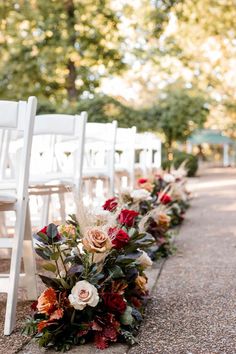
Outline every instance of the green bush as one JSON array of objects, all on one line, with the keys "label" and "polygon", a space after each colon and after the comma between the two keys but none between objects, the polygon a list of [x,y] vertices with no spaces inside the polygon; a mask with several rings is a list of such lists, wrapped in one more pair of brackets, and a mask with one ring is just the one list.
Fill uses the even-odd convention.
[{"label": "green bush", "polygon": [[185,161],[186,161],[186,165],[185,166],[187,170],[187,175],[188,177],[192,177],[195,176],[198,169],[198,160],[197,156],[183,152],[176,151],[175,153],[174,151],[174,157],[173,161],[164,160],[162,163],[163,170],[164,169],[169,169],[167,168],[171,165],[169,164],[174,165],[175,168],[177,168]]}]

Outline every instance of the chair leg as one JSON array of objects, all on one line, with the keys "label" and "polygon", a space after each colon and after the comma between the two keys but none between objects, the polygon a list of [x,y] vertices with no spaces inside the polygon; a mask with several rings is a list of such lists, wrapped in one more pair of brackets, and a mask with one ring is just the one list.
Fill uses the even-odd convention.
[{"label": "chair leg", "polygon": [[1,212],[0,215],[0,233],[1,235],[5,235],[6,237],[7,233],[7,230],[6,225],[5,216],[4,212]]},{"label": "chair leg", "polygon": [[51,197],[50,195],[46,195],[42,197],[43,201],[42,211],[41,222],[41,226],[44,226],[48,224],[49,220],[49,209],[50,205]]},{"label": "chair leg", "polygon": [[13,329],[15,324],[16,310],[17,300],[19,281],[21,261],[25,227],[26,207],[26,201],[21,202],[23,203],[17,205],[16,214],[16,221],[15,236],[14,234],[12,253],[10,270],[9,281],[8,294],[7,299],[5,320],[4,331],[4,335],[10,335]]},{"label": "chair leg", "polygon": [[32,234],[31,222],[30,215],[29,204],[27,207],[26,219],[25,228],[25,234],[23,252],[23,257],[25,276],[25,282],[24,284],[26,288],[27,292],[27,299],[30,300],[36,300],[38,296],[37,288],[36,273],[36,269],[35,254],[33,245]]},{"label": "chair leg", "polygon": [[61,221],[64,222],[65,222],[66,218],[65,202],[65,195],[64,193],[60,193],[58,194],[60,205],[60,213]]}]

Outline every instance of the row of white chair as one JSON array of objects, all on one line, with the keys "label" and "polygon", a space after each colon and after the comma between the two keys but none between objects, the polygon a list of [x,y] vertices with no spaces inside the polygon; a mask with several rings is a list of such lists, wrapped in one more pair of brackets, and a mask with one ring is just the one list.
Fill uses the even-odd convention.
[{"label": "row of white chair", "polygon": [[[149,173],[154,166],[159,167],[161,150],[159,141],[154,135],[147,133],[141,135],[136,133],[136,127],[126,129],[117,127],[117,122],[107,123],[88,123],[86,111],[76,116],[58,114],[35,116],[36,112],[37,101],[35,97],[30,97],[28,102],[20,102],[0,101],[0,211],[16,211],[16,217],[15,232],[13,238],[5,237],[0,237],[0,248],[6,248],[11,250],[11,265],[9,275],[4,274],[0,275],[0,292],[7,292],[7,301],[4,333],[9,336],[14,326],[19,280],[27,290],[28,300],[37,298],[35,271],[35,264],[31,233],[31,222],[29,208],[29,195],[41,196],[44,201],[42,219],[45,224],[48,220],[50,201],[53,194],[59,194],[61,206],[61,218],[64,219],[66,214],[64,208],[64,195],[68,190],[73,191],[74,199],[79,198],[82,187],[82,182],[91,184],[91,181],[103,180],[107,182],[107,195],[113,195],[115,191],[115,184],[119,186],[122,183],[115,183],[115,179],[120,180],[125,174],[130,187],[134,187],[135,177],[135,153],[139,152],[140,157],[137,166],[142,174]],[[22,254],[24,265],[24,274],[20,274],[20,269]],[[1,230],[6,232],[3,224]],[[157,157],[157,161],[153,160]]]}]

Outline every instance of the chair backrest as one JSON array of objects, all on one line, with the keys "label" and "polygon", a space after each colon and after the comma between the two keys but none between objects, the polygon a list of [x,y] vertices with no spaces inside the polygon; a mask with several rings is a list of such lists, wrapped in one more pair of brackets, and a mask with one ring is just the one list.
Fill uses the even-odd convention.
[{"label": "chair backrest", "polygon": [[124,169],[129,172],[130,178],[130,187],[133,187],[134,182],[135,154],[135,139],[137,131],[137,128],[134,126],[130,128],[118,128],[117,130],[116,149],[116,167],[119,168]]},{"label": "chair backrest", "polygon": [[18,162],[18,169],[16,185],[17,189],[17,195],[19,200],[21,200],[28,197],[28,189],[29,173],[30,159],[32,140],[35,118],[37,103],[37,99],[34,97],[29,97],[28,102],[22,101],[17,102],[7,101],[0,101],[0,129],[2,129],[2,142],[0,154],[4,157],[1,160],[2,168],[6,167],[4,164],[8,153],[9,145],[9,136],[8,131],[14,131],[18,132],[23,135],[22,142],[22,147]]},{"label": "chair backrest", "polygon": [[90,175],[96,176],[98,172],[102,172],[103,176],[107,176],[110,182],[109,189],[112,196],[114,193],[114,187],[115,165],[115,149],[116,141],[117,125],[117,121],[113,121],[112,123],[87,123],[86,130],[85,156],[84,159],[85,166],[84,167],[84,173],[89,172]]},{"label": "chair backrest", "polygon": [[160,168],[161,164],[161,141],[155,134],[147,132],[143,133],[141,133],[137,134],[135,146],[136,146],[138,161],[139,166],[144,174],[148,174],[151,173],[153,168]]},{"label": "chair backrest", "polygon": [[[63,175],[73,177],[74,185],[77,190],[80,189],[82,173],[85,137],[85,132],[87,120],[87,112],[83,112],[79,115],[49,114],[41,115],[37,115],[35,121],[33,146],[32,153],[38,155],[38,160],[44,164],[47,163],[47,172],[59,172]],[[44,141],[44,146],[37,148],[40,141]],[[68,155],[70,161],[68,162]],[[32,165],[32,172],[34,169]]]},{"label": "chair backrest", "polygon": [[112,123],[96,123],[88,122],[86,128],[85,151],[85,167],[90,169],[97,168],[103,169],[109,173],[113,173],[114,167],[115,150],[117,127],[117,122],[113,121]]}]

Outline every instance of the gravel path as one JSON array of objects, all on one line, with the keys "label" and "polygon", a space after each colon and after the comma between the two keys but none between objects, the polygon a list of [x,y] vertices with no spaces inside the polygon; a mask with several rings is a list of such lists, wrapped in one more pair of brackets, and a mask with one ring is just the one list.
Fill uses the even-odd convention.
[{"label": "gravel path", "polygon": [[187,214],[187,218],[177,239],[177,253],[166,262],[153,295],[153,299],[148,308],[147,312],[146,321],[142,327],[139,337],[140,344],[130,349],[129,354],[232,354],[236,353],[236,170],[215,169],[206,172],[193,187],[196,194],[191,207]]}]

